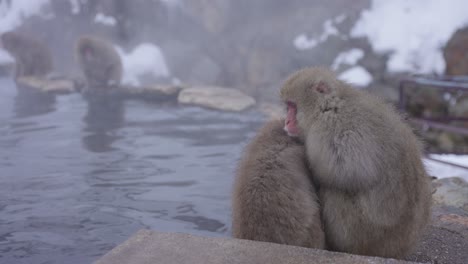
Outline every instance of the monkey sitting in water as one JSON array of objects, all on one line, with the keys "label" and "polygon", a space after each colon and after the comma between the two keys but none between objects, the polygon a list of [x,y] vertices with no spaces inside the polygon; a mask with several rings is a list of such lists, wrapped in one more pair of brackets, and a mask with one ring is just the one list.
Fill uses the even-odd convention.
[{"label": "monkey sitting in water", "polygon": [[235,182],[233,196],[233,216],[232,231],[235,238],[254,240],[322,249],[325,247],[325,239],[321,223],[319,206],[315,188],[310,179],[305,157],[304,147],[295,140],[287,135],[283,128],[284,121],[276,120],[266,124],[248,146],[246,152],[239,165]]},{"label": "monkey sitting in water", "polygon": [[402,121],[402,117],[392,108],[374,96],[353,88],[337,79],[332,71],[321,68],[307,68],[292,74],[281,88],[281,97],[288,108],[285,129],[291,137],[296,137],[305,144],[307,159],[315,180],[319,185],[319,195],[327,245],[332,250],[356,254],[396,258],[401,258],[408,254],[418,240],[430,218],[431,196],[429,181],[421,157],[421,145],[410,127]]},{"label": "monkey sitting in water", "polygon": [[86,79],[88,89],[106,89],[118,86],[120,83],[122,76],[123,68],[120,56],[112,45],[103,39],[91,36],[83,36],[78,39],[76,46],[76,58],[80,67],[84,74]]},{"label": "monkey sitting in water", "polygon": [[11,32],[6,32],[1,35],[1,46],[12,55],[15,60],[16,65],[15,68],[15,79],[25,76],[45,77],[52,71],[53,65],[51,53],[45,45],[39,41],[29,36],[17,32],[9,31]]}]

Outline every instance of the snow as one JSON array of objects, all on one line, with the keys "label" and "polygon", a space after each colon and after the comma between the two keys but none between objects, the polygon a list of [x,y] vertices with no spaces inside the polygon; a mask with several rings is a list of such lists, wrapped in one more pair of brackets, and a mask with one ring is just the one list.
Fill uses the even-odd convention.
[{"label": "snow", "polygon": [[49,0],[33,0],[35,1],[27,0],[15,0],[11,2],[11,6],[8,8],[6,4],[6,1],[2,1],[3,5],[0,5],[0,33],[12,30],[19,26],[23,20],[28,17],[36,14],[40,14],[46,4],[49,4]]},{"label": "snow", "polygon": [[367,70],[360,66],[355,66],[345,71],[338,76],[338,80],[339,79],[346,82],[356,86],[364,87],[369,85],[372,81],[373,80],[372,76]]},{"label": "snow", "polygon": [[139,77],[144,75],[149,74],[155,77],[169,77],[170,73],[165,59],[159,47],[153,44],[149,43],[143,43],[138,46],[132,51],[130,53],[126,54],[121,48],[117,47],[116,48],[121,57],[123,65],[124,70],[124,74],[122,82],[125,84],[138,86],[140,83]]},{"label": "snow", "polygon": [[311,49],[315,47],[319,44],[324,42],[331,36],[336,35],[340,36],[340,33],[334,24],[336,23],[340,23],[339,21],[343,19],[343,15],[340,15],[335,18],[325,21],[322,27],[323,31],[321,35],[317,38],[310,38],[304,33],[300,34],[295,38],[293,42],[296,49],[299,50],[306,50]]},{"label": "snow", "polygon": [[342,14],[334,18],[334,22],[337,24],[339,24],[343,22],[347,17],[345,14]]},{"label": "snow", "polygon": [[14,59],[9,53],[2,49],[0,49],[0,65],[5,65],[9,64],[14,63]]},{"label": "snow", "polygon": [[314,39],[310,39],[304,34],[299,34],[294,40],[294,46],[299,50],[304,50],[311,49],[318,45],[319,43],[318,41]]},{"label": "snow", "polygon": [[[463,178],[468,182],[468,170],[445,164],[427,159],[424,159],[425,166],[429,174],[438,178],[457,177]],[[444,160],[445,161],[455,163],[461,165],[468,166],[468,155],[440,154],[433,154],[429,157],[436,159]]]},{"label": "snow", "polygon": [[111,16],[107,16],[101,13],[97,13],[94,20],[95,23],[98,23],[109,26],[115,26],[116,24],[116,20],[115,18]]},{"label": "snow", "polygon": [[389,71],[394,72],[410,71],[420,73],[442,73],[445,68],[445,64],[441,49],[456,30],[468,24],[468,0],[394,0],[390,1],[384,0],[373,0],[370,9],[363,11],[360,18],[351,31],[351,37],[368,37],[373,49],[379,53],[391,53],[387,66]]},{"label": "snow", "polygon": [[338,69],[340,65],[344,64],[351,65],[355,65],[358,61],[364,57],[364,51],[360,49],[354,48],[347,51],[341,53],[337,56],[332,65],[332,70],[336,70]]},{"label": "snow", "polygon": [[320,39],[320,42],[323,42],[328,39],[328,37],[335,35],[339,35],[339,31],[338,30],[333,24],[333,20],[326,20],[323,26],[323,32],[319,39]]}]

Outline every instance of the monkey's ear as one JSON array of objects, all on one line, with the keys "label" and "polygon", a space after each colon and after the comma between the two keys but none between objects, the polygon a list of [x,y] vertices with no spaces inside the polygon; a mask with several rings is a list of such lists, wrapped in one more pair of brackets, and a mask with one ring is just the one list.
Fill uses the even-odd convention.
[{"label": "monkey's ear", "polygon": [[315,89],[316,91],[322,94],[326,94],[330,93],[331,89],[329,85],[322,81],[321,81],[316,85]]}]

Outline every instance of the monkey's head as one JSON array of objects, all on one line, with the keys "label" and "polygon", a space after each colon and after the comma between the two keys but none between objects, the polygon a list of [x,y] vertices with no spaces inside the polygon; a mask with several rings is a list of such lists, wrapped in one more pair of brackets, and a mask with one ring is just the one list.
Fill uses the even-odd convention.
[{"label": "monkey's head", "polygon": [[285,122],[284,130],[291,136],[298,137],[303,140],[307,131],[322,110],[325,99],[331,97],[336,93],[337,87],[341,87],[342,85],[333,72],[327,69],[318,67],[313,67],[300,70],[292,74],[286,81],[280,91],[281,98],[286,105],[287,109],[287,115]]},{"label": "monkey's head", "polygon": [[79,38],[76,45],[78,55],[86,60],[91,60],[89,59],[93,58],[94,52],[95,52],[94,41],[91,37],[84,36]]}]

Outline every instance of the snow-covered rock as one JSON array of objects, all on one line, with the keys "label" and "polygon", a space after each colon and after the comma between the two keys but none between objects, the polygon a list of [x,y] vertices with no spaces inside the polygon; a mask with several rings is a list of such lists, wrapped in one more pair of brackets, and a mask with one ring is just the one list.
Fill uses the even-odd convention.
[{"label": "snow-covered rock", "polygon": [[364,51],[360,49],[354,48],[349,50],[342,52],[337,56],[332,65],[332,70],[336,70],[340,67],[339,66],[343,64],[352,66],[356,65],[357,62],[364,57]]},{"label": "snow-covered rock", "polygon": [[163,101],[172,101],[177,100],[178,95],[183,88],[181,85],[159,84],[150,84],[152,85],[138,86],[132,86],[124,85],[117,88],[119,93],[121,94],[122,98],[133,99],[139,99],[147,101],[154,101],[158,102]]},{"label": "snow-covered rock", "polygon": [[178,102],[182,104],[189,104],[201,106],[213,109],[228,111],[243,111],[256,104],[255,99],[237,90],[228,88],[217,87],[203,86],[199,87],[194,87],[183,89],[180,93],[178,97]]},{"label": "snow-covered rock", "polygon": [[445,67],[441,49],[449,39],[455,31],[468,23],[466,12],[468,8],[468,0],[415,0],[411,1],[403,0],[373,0],[370,9],[363,11],[360,19],[355,25],[351,32],[351,37],[367,37],[374,50],[379,53],[390,55],[387,65],[388,71],[397,72],[442,73]]},{"label": "snow-covered rock", "polygon": [[102,24],[108,26],[115,26],[117,22],[115,18],[111,16],[107,16],[101,13],[97,13],[94,20],[95,23]]},{"label": "snow-covered rock", "polygon": [[367,70],[360,66],[355,66],[345,71],[338,76],[338,80],[339,79],[346,82],[356,86],[363,87],[367,86],[372,82],[373,78],[372,76]]},{"label": "snow-covered rock", "polygon": [[[442,163],[429,159],[425,159],[424,162],[427,170],[429,174],[438,178],[459,177],[464,179],[464,180],[468,181],[468,170],[466,169],[460,168]],[[444,161],[466,166],[468,163],[468,155],[443,154],[431,154],[430,157],[431,158]]]},{"label": "snow-covered rock", "polygon": [[8,7],[7,1],[2,1],[0,4],[0,33],[12,30],[19,26],[23,21],[25,19],[31,16],[43,13],[44,7],[51,2],[48,0],[36,0],[32,1],[28,0],[15,0],[10,2],[12,3]]},{"label": "snow-covered rock", "polygon": [[338,30],[334,25],[341,23],[347,16],[341,15],[334,18],[325,21],[323,25],[323,31],[321,35],[316,38],[310,38],[304,33],[298,35],[293,41],[294,45],[297,50],[306,50],[311,49],[324,42],[331,36],[340,36],[340,32]]},{"label": "snow-covered rock", "polygon": [[146,77],[153,81],[159,77],[169,77],[170,73],[164,56],[160,49],[157,45],[150,43],[143,43],[135,47],[130,53],[125,53],[121,48],[117,47],[116,48],[122,60],[124,71],[122,83],[126,85],[130,85],[139,86],[142,82],[142,78]]},{"label": "snow-covered rock", "polygon": [[433,199],[435,204],[440,205],[448,205],[458,207],[463,209],[468,210],[468,182],[460,178],[457,177],[447,178],[437,180],[433,182],[433,186],[437,189],[433,195]]}]

